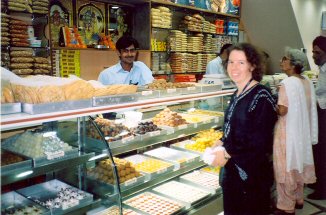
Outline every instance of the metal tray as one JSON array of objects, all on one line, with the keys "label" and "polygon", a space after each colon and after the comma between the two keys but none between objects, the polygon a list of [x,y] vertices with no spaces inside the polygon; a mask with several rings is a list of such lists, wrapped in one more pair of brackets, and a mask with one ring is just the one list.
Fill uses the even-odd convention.
[{"label": "metal tray", "polygon": [[191,86],[193,87],[180,88],[181,90],[181,94],[192,94],[199,93],[201,92],[201,88],[196,86]]},{"label": "metal tray", "polygon": [[90,98],[86,100],[67,101],[63,102],[47,103],[37,104],[33,104],[23,103],[22,106],[22,112],[24,112],[30,114],[40,114],[54,112],[58,112],[77,109],[86,108],[92,107],[92,102]]},{"label": "metal tray", "polygon": [[189,163],[197,162],[200,160],[200,156],[197,154],[195,154],[188,152],[178,150],[169,148],[167,147],[161,147],[156,149],[145,152],[144,154],[149,156],[158,158],[164,160],[174,163],[176,169],[178,169],[188,164]]},{"label": "metal tray", "polygon": [[197,84],[196,87],[200,88],[200,92],[211,92],[218,91],[222,90],[222,85],[220,84]]},{"label": "metal tray", "polygon": [[18,113],[22,112],[22,107],[21,103],[4,103],[6,104],[1,104],[1,115],[8,114]]},{"label": "metal tray", "polygon": [[[205,115],[199,115],[183,113],[179,113],[179,115],[183,117],[187,122],[191,124],[195,124],[199,125],[203,124],[214,123],[212,122],[218,123],[219,119],[218,117],[209,116]],[[192,118],[196,118],[200,119],[198,121],[194,121],[190,120],[188,120]]]},{"label": "metal tray", "polygon": [[159,91],[151,90],[142,90],[141,92],[137,92],[138,96],[139,96],[139,100],[143,100],[155,98],[159,98]]},{"label": "metal tray", "polygon": [[[1,166],[1,171],[2,175],[5,175],[7,171],[8,172],[15,170],[22,169],[28,169],[32,168],[32,160],[24,156],[20,155],[17,155],[25,159],[24,160],[19,162],[13,163],[7,165]],[[6,153],[6,150],[2,149],[3,153]],[[2,156],[3,156],[2,152],[1,155]],[[12,152],[9,153],[11,153],[13,154]]]},{"label": "metal tray", "polygon": [[[114,215],[120,215],[119,211],[119,207],[116,205],[114,205],[108,208],[97,210],[93,212],[91,211],[87,212],[87,215],[109,215],[107,214]],[[142,213],[140,213],[134,209],[131,209],[127,207],[123,207],[122,210],[122,215],[142,215]]]},{"label": "metal tray", "polygon": [[193,172],[180,176],[179,180],[181,181],[179,182],[184,182],[191,185],[198,187],[200,187],[212,193],[213,194],[215,194],[218,189],[220,188],[219,181],[219,176],[203,172],[204,171],[193,171]]},{"label": "metal tray", "polygon": [[184,140],[186,141],[179,142],[171,145],[171,148],[173,148],[184,151],[194,153],[199,155],[203,155],[203,153],[201,153],[201,152],[188,149],[185,148],[185,145],[190,143],[191,144],[195,143],[195,141],[191,140]]},{"label": "metal tray", "polygon": [[37,158],[31,157],[15,151],[15,148],[11,148],[12,143],[19,137],[19,134],[5,140],[1,146],[4,149],[8,151],[16,154],[21,156],[32,160],[33,167],[37,167],[48,164],[57,162],[57,161],[66,159],[76,157],[79,155],[78,148],[72,148],[72,150],[66,151],[61,151],[59,152],[64,152],[64,154],[62,157],[62,153],[59,153],[60,157],[55,157],[56,155],[53,156],[56,158],[51,158],[46,156],[38,157]]},{"label": "metal tray", "polygon": [[165,130],[156,130],[158,131],[148,132],[143,135],[140,135],[141,140],[143,140],[153,137],[165,135],[167,134],[167,131]]},{"label": "metal tray", "polygon": [[211,193],[203,189],[198,188],[194,186],[176,181],[173,180],[153,188],[153,192],[154,191],[169,198],[172,198],[181,201],[191,205],[186,205],[189,207],[199,201],[211,195]]},{"label": "metal tray", "polygon": [[165,168],[160,169],[154,172],[146,172],[139,170],[137,170],[145,175],[145,180],[150,180],[155,177],[164,173],[172,172],[174,169],[174,164],[173,164],[169,162],[156,159],[147,156],[136,154],[138,155],[134,155],[127,157],[124,158],[124,159],[129,161],[134,164],[137,164],[147,160],[150,159],[159,160],[157,161],[164,162],[169,164],[171,165]]},{"label": "metal tray", "polygon": [[[1,214],[14,214],[14,212],[18,211],[18,210],[30,211],[29,214],[33,214],[33,209],[35,209],[39,210],[42,214],[47,214],[45,215],[51,214],[49,209],[48,211],[48,209],[37,204],[14,191],[13,191],[1,195]],[[25,213],[22,211],[22,215],[23,214]],[[29,207],[28,209],[26,208]]]},{"label": "metal tray", "polygon": [[119,104],[131,102],[135,102],[138,101],[139,96],[136,92],[135,94],[125,94],[108,96],[94,97],[93,97],[92,101],[92,105],[96,107],[97,106],[101,106]]},{"label": "metal tray", "polygon": [[[156,207],[156,209],[160,212],[164,214],[184,214],[180,212],[185,209],[185,205],[177,201],[175,201],[169,198],[164,197],[160,195],[155,194],[151,192],[145,192],[129,198],[124,201],[123,203],[131,208],[134,208],[138,210],[143,211],[143,213],[152,214],[150,210],[151,208],[149,207],[153,206],[152,208]],[[177,206],[172,208],[171,207],[170,211],[166,211],[172,206]],[[150,198],[150,201],[143,201],[145,200],[149,200]],[[146,208],[148,209],[143,209]]]},{"label": "metal tray", "polygon": [[39,203],[48,201],[48,200],[57,198],[57,196],[58,192],[62,190],[67,188],[75,190],[84,195],[82,199],[74,201],[73,204],[61,204],[59,208],[53,208],[52,207],[51,212],[55,214],[64,214],[77,209],[88,205],[92,203],[93,201],[93,195],[64,183],[58,180],[55,179],[44,183],[35,185],[25,188],[17,190],[17,192],[31,200]]}]

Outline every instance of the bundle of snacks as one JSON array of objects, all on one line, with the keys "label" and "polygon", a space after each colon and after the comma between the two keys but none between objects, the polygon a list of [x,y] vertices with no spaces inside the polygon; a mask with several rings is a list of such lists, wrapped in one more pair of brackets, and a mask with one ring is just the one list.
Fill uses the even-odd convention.
[{"label": "bundle of snacks", "polygon": [[10,62],[11,60],[10,68],[12,72],[18,75],[26,75],[34,73],[33,72],[33,68],[32,70],[34,60],[33,59],[33,51],[31,50],[11,50],[10,55],[11,57]]},{"label": "bundle of snacks", "polygon": [[175,127],[180,125],[187,124],[186,120],[182,118],[179,114],[173,111],[172,111],[168,108],[166,108],[154,117],[152,120],[155,125],[161,125]]},{"label": "bundle of snacks", "polygon": [[9,0],[8,3],[8,9],[13,11],[26,12],[33,13],[31,6],[31,1],[27,0]]},{"label": "bundle of snacks", "polygon": [[33,12],[36,13],[43,14],[47,14],[48,12],[49,1],[47,0],[33,0],[32,5]]},{"label": "bundle of snacks", "polygon": [[[99,163],[95,168],[91,169],[87,172],[89,176],[93,177],[97,179],[106,183],[113,184],[114,184],[115,180],[113,174],[113,172],[112,163],[110,159],[106,159],[99,162]],[[118,172],[120,183],[123,183],[131,179],[137,178],[138,177],[142,175],[137,171],[135,169],[131,163],[130,162],[123,159],[115,158],[114,156],[114,161],[116,165]]]},{"label": "bundle of snacks", "polygon": [[159,6],[159,7],[151,9],[152,27],[167,28],[171,28],[172,26],[172,13],[171,13],[169,8],[161,6]]},{"label": "bundle of snacks", "polygon": [[50,63],[47,58],[43,57],[34,57],[34,72],[32,73],[37,74],[49,74],[51,70],[51,66]]},{"label": "bundle of snacks", "polygon": [[159,90],[175,88],[185,88],[194,86],[193,84],[185,83],[176,83],[168,82],[164,79],[155,79],[152,83],[148,84],[148,88],[150,89]]},{"label": "bundle of snacks", "polygon": [[168,40],[169,47],[171,51],[186,52],[187,50],[187,35],[184,33],[178,30],[171,30],[169,36],[169,42]]},{"label": "bundle of snacks", "polygon": [[9,31],[9,16],[7,14],[3,13],[1,13],[1,46],[8,46],[10,41],[9,34],[10,36]]},{"label": "bundle of snacks", "polygon": [[88,82],[95,88],[93,96],[96,97],[111,95],[124,94],[128,94],[135,93],[137,90],[137,86],[135,85],[112,85],[106,86],[97,81],[92,80],[88,81]]},{"label": "bundle of snacks", "polygon": [[29,25],[27,22],[21,20],[15,19],[10,19],[10,28],[11,44],[12,46],[23,47],[27,47],[30,45],[28,39],[28,34],[27,30]]}]

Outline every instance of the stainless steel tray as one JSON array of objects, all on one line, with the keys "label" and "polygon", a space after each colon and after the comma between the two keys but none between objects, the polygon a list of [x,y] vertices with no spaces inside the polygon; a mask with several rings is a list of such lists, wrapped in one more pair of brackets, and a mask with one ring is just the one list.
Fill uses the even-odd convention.
[{"label": "stainless steel tray", "polygon": [[139,96],[136,92],[135,94],[126,94],[107,96],[97,97],[93,97],[92,101],[92,105],[95,106],[100,106],[109,105],[120,104],[125,103],[138,101]]},{"label": "stainless steel tray", "polygon": [[50,181],[40,184],[35,185],[25,188],[17,190],[17,192],[31,200],[40,204],[44,203],[51,199],[54,199],[58,198],[57,194],[62,190],[69,189],[74,190],[82,195],[82,198],[78,199],[77,198],[71,203],[67,203],[61,202],[60,207],[56,208],[51,208],[52,213],[57,214],[64,214],[77,209],[88,205],[93,202],[93,195],[64,183],[55,179]]},{"label": "stainless steel tray", "polygon": [[24,212],[30,212],[27,214],[33,214],[34,211],[36,215],[36,210],[46,215],[51,214],[49,209],[48,211],[48,209],[37,204],[14,191],[13,191],[1,195],[1,214],[18,214],[18,211],[21,211],[21,214],[24,214]]},{"label": "stainless steel tray", "polygon": [[219,176],[203,172],[204,171],[193,171],[193,172],[180,176],[179,180],[181,181],[179,182],[184,182],[191,185],[198,187],[200,187],[212,193],[213,194],[215,194],[218,189],[220,188],[219,181]]},{"label": "stainless steel tray", "polygon": [[[150,180],[153,178],[154,178],[159,175],[167,173],[172,172],[174,168],[174,164],[171,163],[167,161],[157,160],[161,162],[166,162],[164,163],[170,164],[168,167],[160,169],[156,171],[152,172],[147,172],[139,170],[137,170],[145,175],[145,180]],[[123,158],[129,161],[134,164],[137,164],[150,159],[158,160],[156,159],[146,156],[138,154],[137,155],[133,155],[128,157]]]},{"label": "stainless steel tray", "polygon": [[[24,156],[20,155],[19,156],[21,157],[25,159],[25,160],[19,162],[13,163],[7,165],[1,166],[1,171],[2,175],[4,175],[8,172],[19,169],[27,169],[32,168],[32,160]],[[3,152],[6,153],[6,150],[2,149]],[[1,156],[3,156],[2,153]]]},{"label": "stainless steel tray", "polygon": [[177,201],[155,194],[151,192],[146,192],[139,194],[130,198],[126,199],[123,203],[131,208],[134,208],[148,214],[159,214],[160,211],[161,213],[162,214],[183,214],[185,213],[180,213],[185,209],[185,205]]},{"label": "stainless steel tray", "polygon": [[50,155],[48,156],[36,157],[31,157],[27,155],[23,154],[19,152],[15,151],[15,148],[11,148],[12,143],[19,137],[19,134],[7,139],[2,143],[1,147],[6,150],[8,151],[27,158],[32,160],[33,167],[37,167],[48,164],[57,162],[58,160],[62,160],[70,158],[76,157],[79,155],[78,148],[72,148],[71,150],[67,151],[61,151],[57,154]]},{"label": "stainless steel tray", "polygon": [[139,96],[139,100],[143,100],[155,98],[159,98],[159,91],[151,90],[142,90],[141,92],[137,92],[138,96]]},{"label": "stainless steel tray", "polygon": [[200,92],[209,92],[218,91],[222,90],[222,85],[220,84],[198,84],[195,86],[200,88]]},{"label": "stainless steel tray", "polygon": [[186,143],[187,144],[191,144],[195,143],[195,141],[189,140],[184,140],[186,141],[179,142],[171,145],[171,148],[174,148],[180,150],[189,152],[194,153],[199,155],[203,155],[203,153],[201,153],[201,152],[188,149],[185,148]]},{"label": "stainless steel tray", "polygon": [[169,148],[167,147],[161,147],[156,149],[145,152],[144,154],[149,156],[158,158],[164,160],[174,163],[176,169],[178,169],[190,163],[197,162],[200,160],[200,156],[197,154],[192,153],[178,150]]},{"label": "stainless steel tray", "polygon": [[140,135],[141,140],[143,140],[153,137],[165,135],[167,134],[167,131],[165,130],[156,130],[158,131],[148,132],[143,135]]},{"label": "stainless steel tray", "polygon": [[181,90],[181,94],[190,94],[199,93],[201,92],[201,88],[196,86],[191,86],[193,87],[180,88]]},{"label": "stainless steel tray", "polygon": [[189,207],[199,201],[211,195],[211,193],[206,190],[187,184],[172,180],[168,182],[153,188],[153,192],[154,191],[166,197],[179,200],[180,201],[185,202],[191,205],[187,205],[187,207]]},{"label": "stainless steel tray", "polygon": [[22,112],[24,112],[30,114],[40,114],[54,112],[58,112],[77,109],[86,108],[92,107],[92,102],[90,98],[86,100],[67,101],[63,102],[47,103],[37,104],[33,104],[23,103],[22,106]]},{"label": "stainless steel tray", "polygon": [[6,104],[1,104],[1,115],[8,114],[18,113],[22,112],[22,107],[21,103],[4,103]]}]

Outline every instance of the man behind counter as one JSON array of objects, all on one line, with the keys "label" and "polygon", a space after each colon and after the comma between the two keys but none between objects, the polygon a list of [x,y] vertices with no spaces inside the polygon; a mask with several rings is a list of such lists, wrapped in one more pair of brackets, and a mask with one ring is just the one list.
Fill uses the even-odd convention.
[{"label": "man behind counter", "polygon": [[151,70],[142,62],[136,61],[137,51],[139,47],[137,40],[130,36],[125,35],[118,39],[116,44],[117,52],[120,59],[120,62],[102,71],[98,77],[98,81],[105,85],[124,84],[141,85],[139,86],[150,84],[154,79]]},{"label": "man behind counter", "polygon": [[227,49],[233,44],[224,44],[221,49],[220,51],[220,55],[208,63],[206,69],[206,74],[225,74],[225,72],[223,66],[223,61],[226,59],[227,55]]}]

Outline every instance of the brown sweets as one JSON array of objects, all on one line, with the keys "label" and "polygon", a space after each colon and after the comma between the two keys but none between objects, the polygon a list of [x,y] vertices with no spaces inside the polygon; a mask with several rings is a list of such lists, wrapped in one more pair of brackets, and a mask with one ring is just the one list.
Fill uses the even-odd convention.
[{"label": "brown sweets", "polygon": [[175,127],[180,125],[187,124],[186,120],[181,117],[178,113],[172,111],[168,108],[166,108],[158,114],[152,119],[153,123],[157,125],[161,125]]}]

